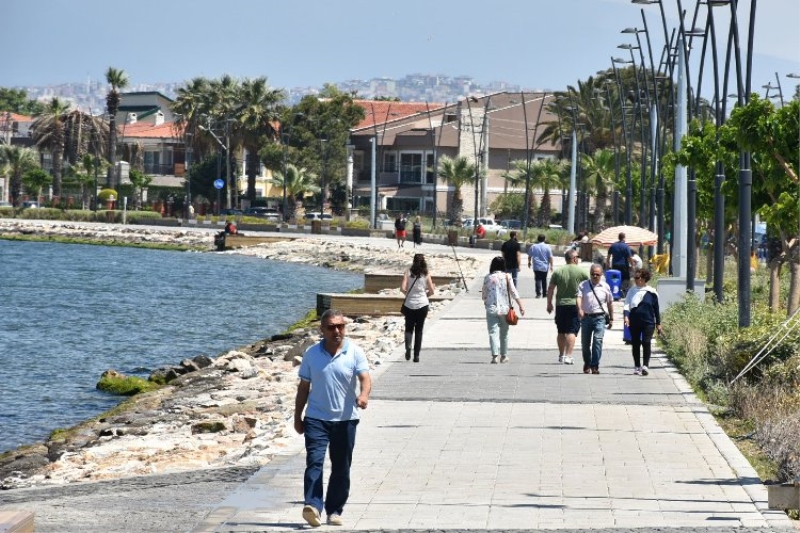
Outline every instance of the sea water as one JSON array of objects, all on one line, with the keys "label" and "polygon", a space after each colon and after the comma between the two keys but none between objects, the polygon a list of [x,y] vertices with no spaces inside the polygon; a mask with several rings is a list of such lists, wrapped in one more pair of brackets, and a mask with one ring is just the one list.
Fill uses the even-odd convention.
[{"label": "sea water", "polygon": [[94,416],[117,404],[121,399],[95,390],[100,374],[110,368],[123,373],[144,376],[159,366],[177,365],[182,359],[202,354],[213,356],[280,332],[315,306],[317,292],[344,292],[363,286],[363,276],[320,268],[228,254],[165,251],[133,248],[32,242],[0,241],[0,452],[43,440],[55,429],[70,426]]}]

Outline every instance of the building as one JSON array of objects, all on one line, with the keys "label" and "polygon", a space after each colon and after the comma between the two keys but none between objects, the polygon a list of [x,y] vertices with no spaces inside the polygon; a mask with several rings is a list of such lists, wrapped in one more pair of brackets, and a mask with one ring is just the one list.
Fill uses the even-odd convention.
[{"label": "building", "polygon": [[[445,213],[454,189],[435,177],[434,169],[437,158],[443,155],[453,158],[462,156],[482,167],[483,175],[478,188],[478,215],[487,216],[492,201],[500,194],[525,191],[510,187],[503,176],[516,160],[555,158],[560,157],[561,145],[549,143],[536,144],[535,138],[541,133],[544,123],[558,119],[546,109],[546,104],[553,94],[502,92],[481,97],[471,97],[448,105],[419,103],[355,101],[365,109],[366,119],[350,131],[353,151],[353,188],[354,206],[369,205],[374,157],[378,210],[428,213]],[[468,201],[468,191],[463,191],[465,213],[475,215],[474,201]],[[561,211],[560,202],[556,196],[554,209]]]}]

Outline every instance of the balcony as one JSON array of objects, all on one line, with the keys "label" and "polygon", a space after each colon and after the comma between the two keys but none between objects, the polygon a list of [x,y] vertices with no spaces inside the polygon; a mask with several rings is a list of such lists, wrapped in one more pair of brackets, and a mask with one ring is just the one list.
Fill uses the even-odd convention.
[{"label": "balcony", "polygon": [[183,163],[166,164],[152,163],[146,163],[144,165],[144,170],[145,174],[154,175],[172,175],[180,177],[184,176],[185,172],[185,167]]}]

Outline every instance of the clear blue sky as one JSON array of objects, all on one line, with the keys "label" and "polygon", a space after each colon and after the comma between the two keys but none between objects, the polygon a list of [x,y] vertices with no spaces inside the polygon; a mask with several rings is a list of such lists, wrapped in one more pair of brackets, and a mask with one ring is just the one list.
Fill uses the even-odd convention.
[{"label": "clear blue sky", "polygon": [[[628,26],[642,27],[641,7],[626,0],[409,0],[402,2],[351,0],[138,0],[124,3],[113,0],[0,0],[1,33],[4,51],[0,71],[0,86],[29,86],[102,79],[107,66],[125,69],[132,83],[181,82],[196,76],[214,77],[227,73],[239,78],[266,75],[273,86],[286,88],[384,76],[396,78],[415,73],[471,76],[481,83],[499,80],[534,88],[559,90],[610,66],[610,56],[623,57],[629,52],[615,48],[619,43],[636,41],[618,32]],[[775,79],[775,72],[780,72],[786,93],[797,83],[782,76],[789,72],[800,73],[800,0],[763,0],[758,3],[753,76],[754,90]],[[643,6],[657,52],[665,42],[658,5]],[[742,46],[747,42],[746,27],[750,1],[740,0]],[[663,0],[670,28],[677,24],[677,0]],[[729,8],[716,8],[718,27],[727,28]],[[693,14],[695,0],[683,0],[684,9]]]}]

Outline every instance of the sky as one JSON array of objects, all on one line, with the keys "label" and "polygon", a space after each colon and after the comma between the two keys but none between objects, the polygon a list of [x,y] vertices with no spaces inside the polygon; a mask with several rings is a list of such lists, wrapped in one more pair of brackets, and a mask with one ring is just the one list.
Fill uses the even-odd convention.
[{"label": "sky", "polygon": [[[411,0],[400,2],[353,0],[143,0],[122,3],[106,0],[0,0],[1,36],[5,45],[0,70],[0,87],[31,86],[102,79],[109,65],[126,71],[132,84],[187,81],[196,76],[217,77],[226,73],[238,78],[264,76],[277,88],[312,87],[354,79],[399,78],[416,73],[472,77],[481,84],[500,80],[530,89],[560,90],[611,66],[611,57],[631,57],[628,51],[615,48],[622,43],[635,43],[635,36],[619,34],[624,27],[643,28],[643,9],[653,45],[656,64],[665,38],[658,4],[641,6],[624,0]],[[792,91],[797,81],[785,78],[786,73],[800,73],[800,0],[762,0],[757,4],[752,77],[754,91],[779,76],[786,92]],[[749,0],[739,0],[741,47],[746,49]],[[662,0],[669,30],[678,24],[677,0]],[[718,32],[727,32],[730,8],[720,7],[714,9]],[[683,7],[691,18],[696,0],[683,0]]]}]

